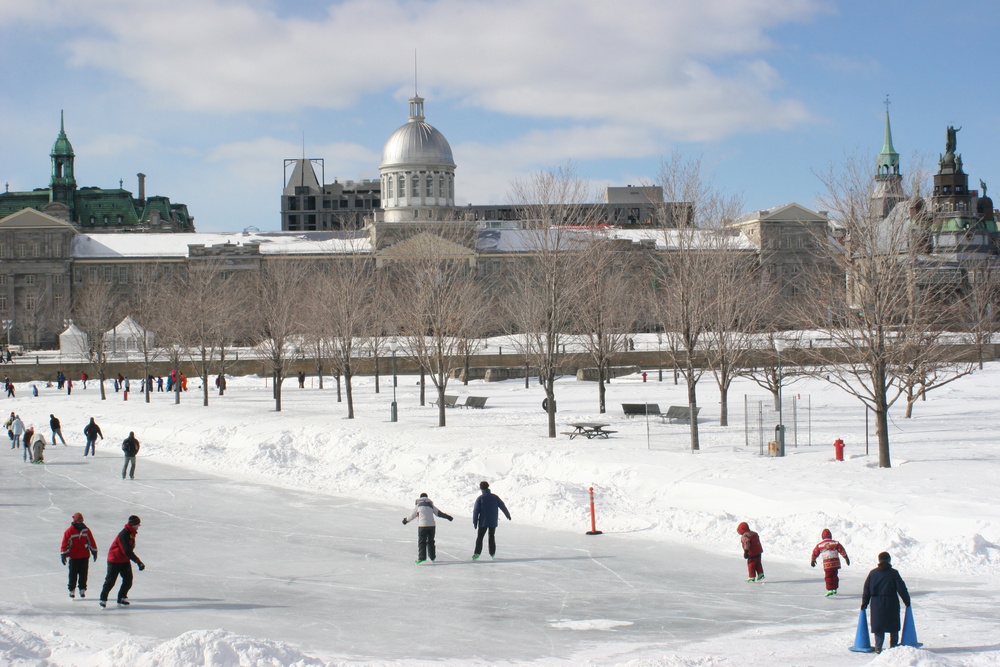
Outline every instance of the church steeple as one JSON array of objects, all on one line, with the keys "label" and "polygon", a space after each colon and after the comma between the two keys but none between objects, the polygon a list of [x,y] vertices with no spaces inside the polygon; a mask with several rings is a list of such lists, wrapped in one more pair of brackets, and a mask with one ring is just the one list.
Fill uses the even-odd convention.
[{"label": "church steeple", "polygon": [[63,203],[72,208],[74,204],[74,198],[77,185],[74,176],[74,153],[64,129],[64,115],[61,111],[60,122],[60,130],[50,154],[52,162],[52,173],[50,183],[50,201]]},{"label": "church steeple", "polygon": [[885,103],[886,108],[884,138],[883,147],[877,159],[877,172],[879,176],[899,176],[899,156],[894,149],[892,142],[891,130],[888,106],[890,103],[887,95]]}]

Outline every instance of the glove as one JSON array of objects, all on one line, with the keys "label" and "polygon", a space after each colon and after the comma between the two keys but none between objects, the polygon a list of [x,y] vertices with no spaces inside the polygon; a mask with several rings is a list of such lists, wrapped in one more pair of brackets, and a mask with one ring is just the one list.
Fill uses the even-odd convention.
[{"label": "glove", "polygon": [[850,566],[850,561],[849,557],[845,556],[845,560],[847,565]]},{"label": "glove", "polygon": [[64,554],[62,554],[61,557],[61,561],[64,566],[67,564],[67,556]]},{"label": "glove", "polygon": [[96,562],[98,553],[95,551],[92,552],[93,557],[93,561]]},{"label": "glove", "polygon": [[446,517],[449,522],[453,521],[453,517],[452,516],[448,516]]},{"label": "glove", "polygon": [[743,552],[743,556],[745,559],[749,559],[749,554],[747,550],[744,550]]},{"label": "glove", "polygon": [[866,610],[867,606],[866,605],[862,605],[861,608],[861,610]]},{"label": "glove", "polygon": [[402,520],[402,524],[405,525],[408,523],[408,519],[407,518],[403,518]]},{"label": "glove", "polygon": [[816,566],[816,561],[814,560],[812,561],[811,562],[811,567],[815,568]]},{"label": "glove", "polygon": [[141,572],[142,571],[145,569],[145,566],[143,562],[138,562],[137,566],[139,571]]}]

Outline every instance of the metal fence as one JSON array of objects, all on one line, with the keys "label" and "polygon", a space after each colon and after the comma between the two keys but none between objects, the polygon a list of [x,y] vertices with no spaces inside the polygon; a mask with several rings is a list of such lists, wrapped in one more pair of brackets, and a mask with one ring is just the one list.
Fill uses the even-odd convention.
[{"label": "metal fence", "polygon": [[744,395],[745,446],[749,447],[754,444],[758,446],[760,455],[765,455],[766,443],[775,438],[775,426],[782,420],[785,426],[785,438],[786,448],[790,446],[798,447],[800,443],[800,435],[805,446],[811,446],[811,395],[807,395],[805,400],[800,399],[798,394],[790,392],[784,394],[780,421],[777,402],[772,395]]}]

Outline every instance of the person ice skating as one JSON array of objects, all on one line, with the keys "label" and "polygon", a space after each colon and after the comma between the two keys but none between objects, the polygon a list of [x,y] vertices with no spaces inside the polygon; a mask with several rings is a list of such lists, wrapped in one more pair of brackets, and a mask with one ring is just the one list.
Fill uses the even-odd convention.
[{"label": "person ice skating", "polygon": [[20,446],[19,439],[15,435],[13,428],[14,423],[17,419],[16,413],[11,412],[10,416],[3,426],[7,429],[8,436],[12,443],[11,448],[14,449]]},{"label": "person ice skating", "polygon": [[738,526],[737,531],[741,536],[741,542],[744,553],[744,557],[747,561],[748,574],[747,583],[765,579],[761,561],[761,557],[763,550],[760,543],[759,536],[756,532],[750,530],[747,522],[741,522]]},{"label": "person ice skating", "polygon": [[53,446],[55,445],[57,436],[61,440],[65,447],[67,445],[61,431],[61,424],[59,419],[50,414],[50,426],[52,433]]},{"label": "person ice skating", "polygon": [[164,390],[163,379],[162,377],[157,377],[156,379],[157,387],[157,391],[159,392],[163,392]]},{"label": "person ice skating", "polygon": [[878,555],[878,566],[871,570],[864,584],[861,609],[865,610],[871,603],[870,618],[870,631],[875,637],[875,653],[881,653],[885,632],[890,634],[890,648],[897,646],[900,627],[900,618],[899,597],[908,608],[911,601],[906,586],[898,572],[891,565],[891,557],[889,553],[883,552]]},{"label": "person ice skating", "polygon": [[15,388],[13,383],[8,381],[6,386],[7,396],[11,398],[15,398]]},{"label": "person ice skating", "polygon": [[300,372],[298,375],[298,380],[299,388],[304,388],[305,386],[306,375],[305,372]]},{"label": "person ice skating", "polygon": [[22,445],[25,456],[24,461],[32,461],[31,446],[31,440],[34,433],[33,426],[28,426],[24,431],[22,437]]},{"label": "person ice skating", "polygon": [[511,516],[502,500],[490,492],[488,481],[482,481],[480,485],[481,495],[475,502],[472,521],[474,526],[478,531],[473,560],[477,560],[481,555],[484,535],[488,532],[489,538],[488,547],[491,558],[495,557],[496,550],[495,537],[495,531],[498,524],[499,511],[503,512],[507,519],[511,521]]},{"label": "person ice skating", "polygon": [[81,372],[81,380],[83,384],[83,388],[85,389],[87,388],[87,384],[88,376],[85,372]]},{"label": "person ice skating", "polygon": [[839,586],[839,570],[841,566],[839,556],[843,556],[848,566],[850,565],[850,560],[843,546],[838,542],[832,539],[832,532],[828,529],[824,529],[821,534],[822,540],[815,547],[811,556],[811,566],[815,567],[818,558],[822,558],[827,592],[827,597],[837,594],[837,590]]},{"label": "person ice skating", "polygon": [[43,451],[47,445],[47,442],[43,434],[40,430],[36,431],[33,425],[29,428],[32,434],[31,439],[31,463],[36,464],[40,464],[44,463]]},{"label": "person ice skating", "polygon": [[122,442],[122,450],[125,455],[125,462],[122,471],[122,478],[124,481],[126,474],[126,470],[131,463],[131,470],[129,474],[129,479],[134,479],[135,467],[135,458],[140,448],[140,442],[134,437],[134,432],[130,432],[129,436]]},{"label": "person ice skating", "polygon": [[141,522],[138,516],[132,515],[113,541],[109,549],[107,559],[107,573],[100,597],[100,607],[105,608],[108,599],[108,595],[121,575],[122,582],[117,595],[117,601],[119,605],[129,605],[127,595],[132,585],[133,577],[131,561],[135,562],[140,572],[146,568],[144,564],[134,553],[136,534]]},{"label": "person ice skating", "polygon": [[67,379],[66,383],[67,395],[71,395],[73,386],[73,383],[71,379]]},{"label": "person ice skating", "polygon": [[92,416],[89,423],[84,429],[84,433],[87,440],[86,443],[84,457],[85,457],[90,453],[94,456],[96,456],[96,440],[99,436],[103,440],[103,435],[99,426],[95,422],[94,418]]},{"label": "person ice skating", "polygon": [[69,578],[68,585],[70,598],[75,598],[75,588],[79,588],[80,597],[84,599],[87,586],[89,562],[87,557],[92,556],[94,561],[96,562],[98,552],[95,539],[92,534],[84,523],[82,514],[78,512],[73,515],[71,525],[64,533],[61,546],[61,558],[63,565],[69,564]]},{"label": "person ice skating", "polygon": [[418,523],[418,558],[415,562],[419,565],[429,558],[432,562],[436,559],[435,536],[436,526],[434,516],[439,516],[452,522],[453,517],[440,511],[429,498],[426,493],[421,493],[419,498],[415,502],[415,507],[411,514],[401,521],[404,525],[416,519]]}]

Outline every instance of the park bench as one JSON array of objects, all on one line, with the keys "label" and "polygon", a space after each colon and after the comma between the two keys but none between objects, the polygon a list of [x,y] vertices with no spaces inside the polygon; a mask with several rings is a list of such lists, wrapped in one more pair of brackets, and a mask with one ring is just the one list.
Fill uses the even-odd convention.
[{"label": "park bench", "polygon": [[460,406],[462,407],[469,408],[484,409],[488,397],[467,396],[465,402]]},{"label": "park bench", "polygon": [[[455,407],[457,403],[458,395],[447,395],[447,393],[444,397],[444,407]],[[430,405],[438,405],[438,401],[432,401]]]},{"label": "park bench", "polygon": [[626,403],[622,405],[624,413],[627,418],[631,418],[638,415],[646,415],[661,416],[661,413],[657,404],[651,404],[647,403],[639,404],[628,404]]},{"label": "park bench", "polygon": [[[682,420],[691,421],[690,406],[670,406],[666,414],[662,416],[663,420],[667,420],[671,421],[678,420]],[[695,414],[696,419],[697,415],[701,408],[697,406]]]}]

